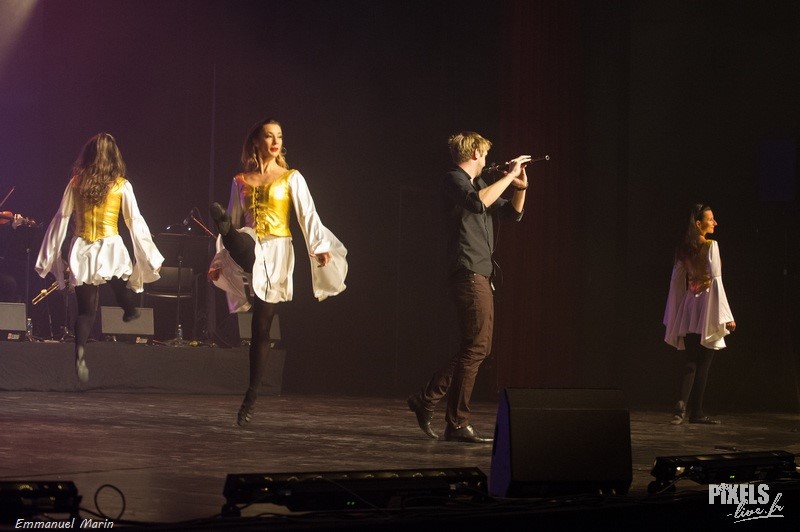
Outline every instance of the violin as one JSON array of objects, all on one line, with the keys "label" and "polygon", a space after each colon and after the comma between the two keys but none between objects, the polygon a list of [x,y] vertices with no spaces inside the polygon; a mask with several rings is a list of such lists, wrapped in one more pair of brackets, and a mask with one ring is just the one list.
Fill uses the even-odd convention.
[{"label": "violin", "polygon": [[39,224],[34,220],[23,217],[19,214],[15,214],[10,211],[0,211],[0,225],[5,225],[11,223],[13,230],[20,226],[31,227],[37,227]]}]

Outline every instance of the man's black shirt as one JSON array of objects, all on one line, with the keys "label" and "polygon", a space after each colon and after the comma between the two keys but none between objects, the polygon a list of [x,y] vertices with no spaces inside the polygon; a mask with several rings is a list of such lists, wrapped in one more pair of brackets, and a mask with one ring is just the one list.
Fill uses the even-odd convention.
[{"label": "man's black shirt", "polygon": [[494,243],[493,230],[493,215],[497,214],[518,221],[522,218],[522,213],[518,213],[507,199],[501,197],[486,209],[477,192],[487,186],[486,182],[479,176],[473,181],[464,169],[458,167],[448,172],[443,182],[443,198],[447,220],[448,255],[447,264],[451,274],[461,269],[465,269],[489,277],[492,272],[492,255]]}]

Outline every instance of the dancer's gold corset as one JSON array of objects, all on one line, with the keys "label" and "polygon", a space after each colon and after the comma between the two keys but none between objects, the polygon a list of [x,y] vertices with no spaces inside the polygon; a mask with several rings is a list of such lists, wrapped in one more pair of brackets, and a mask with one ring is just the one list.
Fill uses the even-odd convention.
[{"label": "dancer's gold corset", "polygon": [[98,205],[88,205],[79,193],[75,190],[75,218],[76,224],[75,235],[80,237],[89,242],[93,242],[97,240],[119,234],[118,229],[118,221],[122,198],[122,194],[125,178],[118,177],[107,195]]},{"label": "dancer's gold corset", "polygon": [[271,183],[254,187],[248,184],[241,175],[237,176],[243,184],[242,191],[242,203],[244,207],[244,219],[245,225],[253,228],[260,239],[269,235],[284,237],[291,237],[290,226],[291,191],[289,180],[291,169]]},{"label": "dancer's gold corset", "polygon": [[691,293],[696,295],[708,289],[711,285],[711,277],[707,265],[708,246],[710,248],[710,240],[702,247],[702,252],[694,256],[689,260],[685,261],[684,266],[687,272],[688,287]]},{"label": "dancer's gold corset", "polygon": [[689,289],[692,294],[696,295],[707,290],[711,285],[711,281],[709,277],[704,279],[689,279]]}]

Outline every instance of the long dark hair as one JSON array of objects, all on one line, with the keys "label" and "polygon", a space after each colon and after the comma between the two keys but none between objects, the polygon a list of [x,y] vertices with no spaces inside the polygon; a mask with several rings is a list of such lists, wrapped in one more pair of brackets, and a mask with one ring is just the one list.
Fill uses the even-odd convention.
[{"label": "long dark hair", "polygon": [[119,149],[113,136],[107,133],[99,133],[88,140],[73,165],[72,175],[76,177],[80,196],[90,205],[96,205],[103,200],[118,177],[124,177],[126,173],[126,167]]},{"label": "long dark hair", "polygon": [[[258,122],[251,127],[244,141],[242,150],[241,159],[242,167],[244,171],[248,172],[260,170],[261,159],[256,145],[263,133],[263,126],[270,124],[281,126],[277,120],[271,118],[267,118]],[[279,166],[288,169],[289,167],[285,157],[285,148],[283,148],[280,154],[276,157],[276,161]]]},{"label": "long dark hair", "polygon": [[696,256],[700,253],[702,246],[699,240],[700,233],[697,227],[696,221],[702,221],[704,212],[711,210],[711,207],[705,204],[699,203],[692,207],[685,233],[682,239],[676,248],[675,257],[676,260],[688,260]]}]

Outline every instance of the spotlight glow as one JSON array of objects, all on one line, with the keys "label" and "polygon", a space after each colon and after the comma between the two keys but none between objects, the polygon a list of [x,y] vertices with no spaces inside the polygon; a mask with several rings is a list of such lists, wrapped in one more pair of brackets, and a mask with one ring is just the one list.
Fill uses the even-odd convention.
[{"label": "spotlight glow", "polygon": [[18,38],[27,25],[36,5],[38,4],[38,0],[2,0],[0,3],[0,73],[3,70],[9,58],[16,48]]}]

